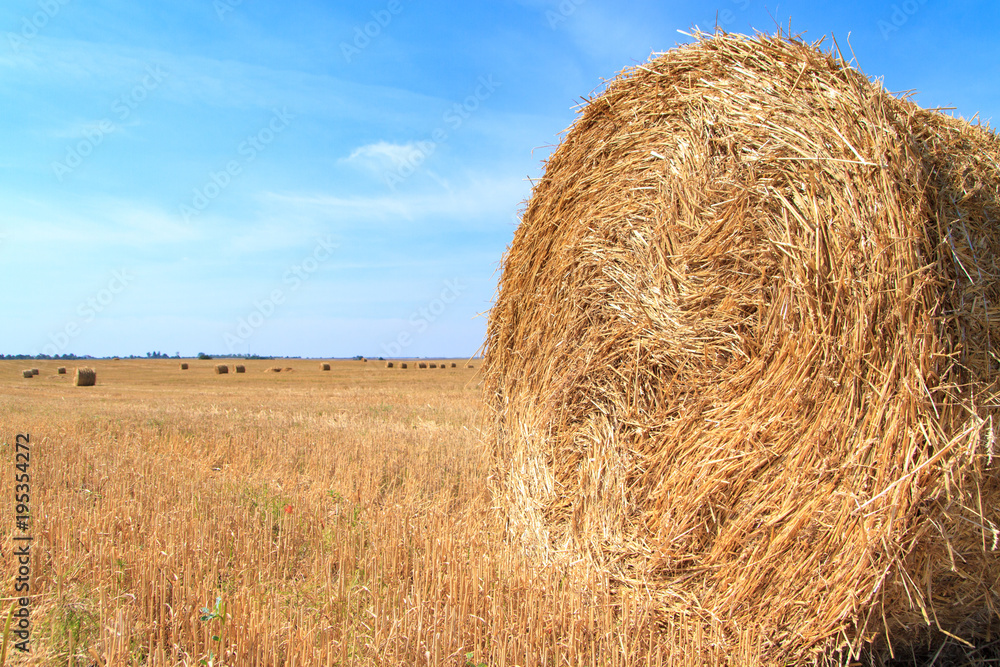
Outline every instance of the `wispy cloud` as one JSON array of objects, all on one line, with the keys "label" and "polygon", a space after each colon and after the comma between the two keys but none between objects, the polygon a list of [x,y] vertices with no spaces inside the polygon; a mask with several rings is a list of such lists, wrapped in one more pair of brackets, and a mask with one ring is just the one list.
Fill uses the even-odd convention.
[{"label": "wispy cloud", "polygon": [[262,198],[283,210],[307,211],[321,219],[358,223],[373,224],[389,227],[404,225],[411,226],[415,222],[421,222],[439,229],[445,227],[480,228],[506,224],[509,217],[503,212],[513,212],[528,194],[528,184],[519,180],[484,177],[466,177],[464,185],[457,187],[441,188],[434,192],[423,190],[399,194],[344,196],[325,193],[267,193]]},{"label": "wispy cloud", "polygon": [[419,152],[415,142],[410,142],[403,144],[397,144],[384,141],[374,143],[362,146],[353,150],[348,157],[342,158],[341,162],[354,164],[371,169],[379,170],[404,164],[415,154]]}]

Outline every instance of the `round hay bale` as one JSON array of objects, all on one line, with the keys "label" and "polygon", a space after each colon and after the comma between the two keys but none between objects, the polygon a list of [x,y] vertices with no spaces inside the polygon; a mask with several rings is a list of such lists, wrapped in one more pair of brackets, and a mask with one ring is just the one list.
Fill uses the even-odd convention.
[{"label": "round hay bale", "polygon": [[180,369],[183,370],[188,370],[189,368],[189,364],[187,363],[181,363],[180,365]]},{"label": "round hay bale", "polygon": [[23,370],[22,373],[23,378],[29,378],[29,379],[34,377],[34,373],[29,369],[27,370]]},{"label": "round hay bale", "polygon": [[750,655],[763,664],[801,664],[849,646],[875,651],[940,640],[946,632],[971,642],[986,641],[1000,604],[1000,475],[992,452],[999,423],[996,307],[1000,299],[1000,142],[995,133],[894,97],[838,57],[784,37],[723,35],[675,49],[621,75],[587,105],[545,167],[503,263],[497,301],[490,314],[483,373],[494,492],[509,512],[509,527],[542,562],[585,558],[609,572],[624,596],[635,587],[652,596],[661,620],[692,653],[710,646],[726,655]]},{"label": "round hay bale", "polygon": [[67,371],[66,367],[58,367],[57,370],[57,374],[60,375],[64,375],[68,372]]},{"label": "round hay bale", "polygon": [[229,370],[228,365],[222,364],[216,364],[214,367],[215,374],[228,374]]},{"label": "round hay bale", "polygon": [[361,361],[365,363],[367,363],[369,359],[362,357]]},{"label": "round hay bale", "polygon": [[320,370],[323,371],[330,371],[331,369],[331,364],[329,363],[321,363],[320,366]]},{"label": "round hay bale", "polygon": [[419,362],[417,366],[419,370],[420,369],[426,369],[427,367],[427,363],[425,362]]},{"label": "round hay bale", "polygon": [[40,374],[40,370],[37,368],[32,368],[31,371],[32,374],[36,376]]},{"label": "round hay bale", "polygon": [[453,362],[450,365],[451,368],[457,368],[457,363]]},{"label": "round hay bale", "polygon": [[235,368],[235,372],[238,373],[245,373],[246,369],[245,365],[236,365]]},{"label": "round hay bale", "polygon": [[394,363],[391,361],[387,361],[386,364],[386,368],[392,368],[394,367]]},{"label": "round hay bale", "polygon": [[96,383],[96,373],[95,369],[89,368],[77,368],[75,372],[74,382],[75,386],[85,387],[88,386],[94,386]]},{"label": "round hay bale", "polygon": [[285,372],[292,372],[294,369],[290,367],[286,367],[282,370]]},{"label": "round hay bale", "polygon": [[429,366],[429,368],[433,369],[437,368],[437,364],[435,363],[430,363]]},{"label": "round hay bale", "polygon": [[467,364],[466,368],[468,369],[472,369],[475,367],[471,364]]}]

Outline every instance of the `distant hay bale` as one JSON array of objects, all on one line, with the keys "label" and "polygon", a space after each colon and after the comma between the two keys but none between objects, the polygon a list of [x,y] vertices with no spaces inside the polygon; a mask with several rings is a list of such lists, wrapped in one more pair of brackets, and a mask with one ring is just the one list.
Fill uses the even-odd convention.
[{"label": "distant hay bale", "polygon": [[419,368],[417,369],[426,369],[427,367],[427,363],[423,362],[419,362],[417,367]]},{"label": "distant hay bale", "polygon": [[120,361],[120,358],[116,356],[114,357],[112,357],[112,361]]},{"label": "distant hay bale", "polygon": [[451,368],[457,368],[457,363],[453,362],[450,365]]},{"label": "distant hay bale", "polygon": [[361,360],[362,362],[367,363],[368,361],[368,359],[363,357]]},{"label": "distant hay bale", "polygon": [[400,364],[400,368],[402,369],[406,369],[408,368],[408,364],[404,362],[401,362]]},{"label": "distant hay bale", "polygon": [[472,369],[474,368],[473,364],[467,364],[466,368],[468,369]]},{"label": "distant hay bale", "polygon": [[246,369],[245,365],[236,365],[235,368],[235,372],[238,373],[245,373]]},{"label": "distant hay bale", "polygon": [[286,367],[282,370],[284,370],[284,372],[292,372],[294,369],[290,367]]},{"label": "distant hay bale", "polygon": [[841,651],[846,664],[854,647],[879,654],[938,646],[949,634],[974,643],[996,638],[1000,589],[1000,458],[993,455],[997,435],[1000,337],[1000,139],[988,130],[894,97],[841,59],[804,43],[779,37],[720,35],[672,50],[620,76],[586,106],[544,168],[503,262],[497,300],[490,314],[482,373],[494,498],[506,509],[511,531],[541,563],[582,559],[610,574],[618,595],[640,594],[684,655],[713,650],[739,664],[812,664]]},{"label": "distant hay bale", "polygon": [[394,367],[394,363],[391,361],[387,361],[386,364],[386,368],[392,368]]},{"label": "distant hay bale", "polygon": [[37,368],[32,368],[31,371],[32,374],[37,376],[38,375],[40,374],[40,370]]},{"label": "distant hay bale", "polygon": [[23,370],[22,373],[23,378],[32,378],[34,377],[34,373],[29,369],[27,370]]},{"label": "distant hay bale", "polygon": [[216,364],[214,367],[215,374],[228,374],[229,370],[228,365],[222,364]]},{"label": "distant hay bale", "polygon": [[331,369],[331,364],[329,363],[321,363],[320,366],[320,370],[323,371],[330,371]]},{"label": "distant hay bale", "polygon": [[430,363],[429,366],[429,368],[433,369],[437,368],[437,364],[435,363]]},{"label": "distant hay bale", "polygon": [[57,370],[57,374],[61,375],[65,375],[67,372],[67,368],[65,367],[58,367]]},{"label": "distant hay bale", "polygon": [[80,387],[93,386],[96,384],[96,371],[91,368],[77,368],[75,374],[74,382],[75,386],[82,386]]},{"label": "distant hay bale", "polygon": [[181,363],[180,365],[180,369],[183,370],[188,370],[189,368],[189,364],[187,363]]}]

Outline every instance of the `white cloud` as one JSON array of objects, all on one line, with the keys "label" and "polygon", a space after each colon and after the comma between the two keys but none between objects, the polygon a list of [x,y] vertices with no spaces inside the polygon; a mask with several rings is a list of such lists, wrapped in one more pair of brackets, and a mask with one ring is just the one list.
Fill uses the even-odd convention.
[{"label": "white cloud", "polygon": [[398,167],[411,161],[415,155],[419,155],[420,152],[415,142],[409,142],[405,144],[395,144],[384,141],[380,141],[375,143],[362,146],[353,150],[347,158],[341,158],[341,162],[357,164],[370,169],[379,170],[389,167]]}]

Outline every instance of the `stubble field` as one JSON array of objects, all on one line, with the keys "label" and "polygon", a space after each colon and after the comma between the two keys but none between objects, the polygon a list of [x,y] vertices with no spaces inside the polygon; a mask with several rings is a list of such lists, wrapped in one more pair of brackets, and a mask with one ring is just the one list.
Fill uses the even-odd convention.
[{"label": "stubble field", "polygon": [[[4,470],[0,475],[0,541],[5,571],[3,621],[14,597],[14,442],[16,433],[30,433],[32,543],[31,654],[10,650],[7,665],[619,665],[687,662],[656,629],[640,596],[610,598],[599,574],[533,566],[506,538],[503,515],[490,506],[488,453],[478,435],[481,394],[477,369],[387,369],[382,362],[334,361],[328,373],[314,360],[248,361],[244,373],[213,374],[214,361],[190,361],[184,372],[176,360],[96,361],[97,387],[73,387],[72,374],[56,375],[57,362],[0,362],[0,425]],[[39,367],[39,376],[23,380],[21,369]],[[263,373],[276,364],[293,372]]]}]

